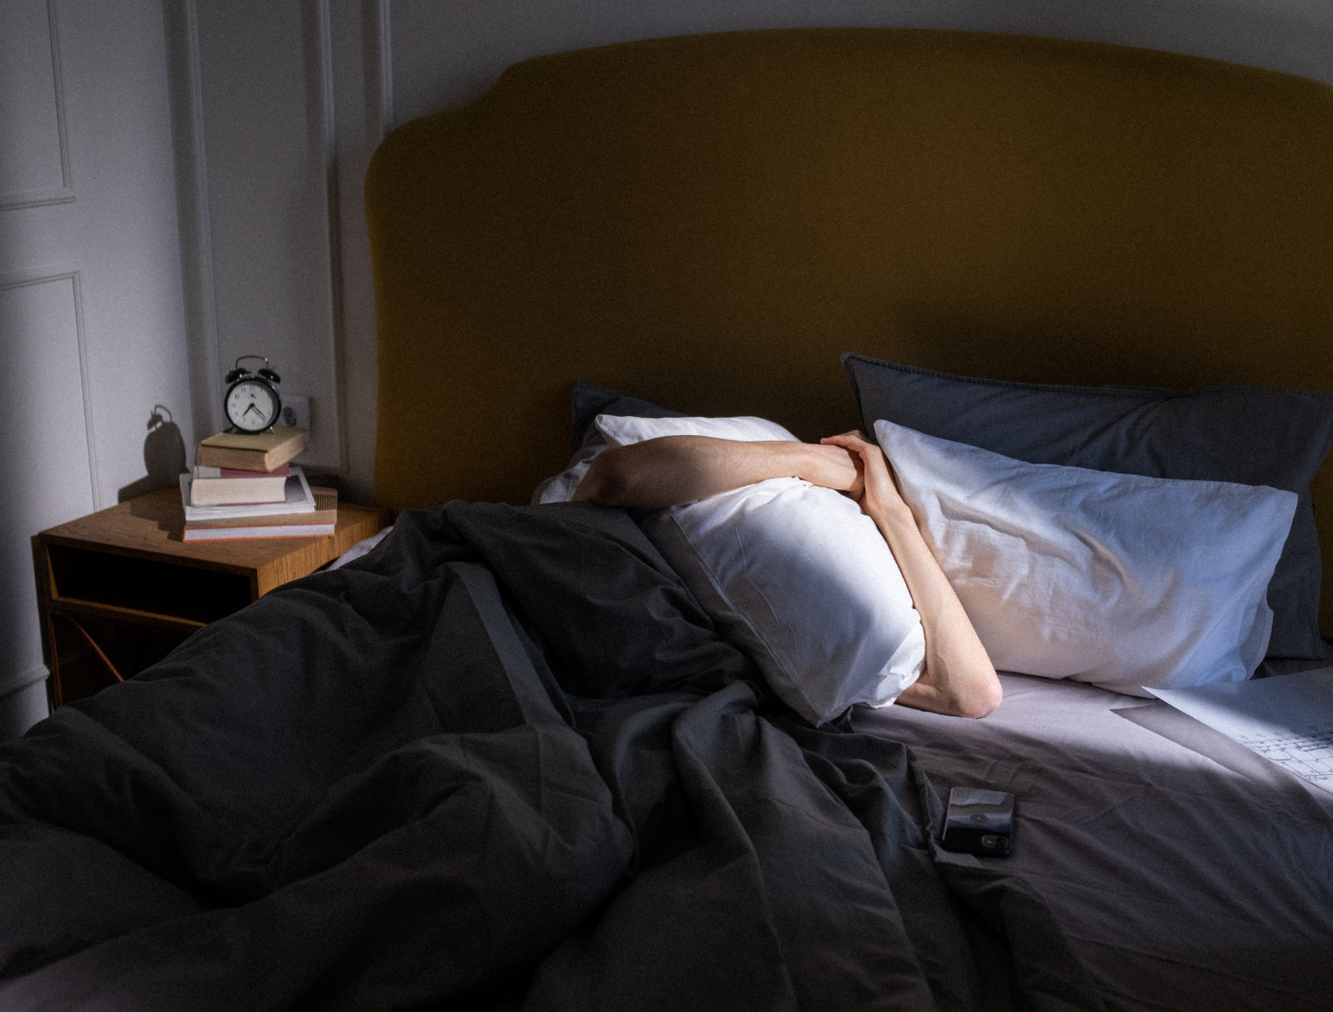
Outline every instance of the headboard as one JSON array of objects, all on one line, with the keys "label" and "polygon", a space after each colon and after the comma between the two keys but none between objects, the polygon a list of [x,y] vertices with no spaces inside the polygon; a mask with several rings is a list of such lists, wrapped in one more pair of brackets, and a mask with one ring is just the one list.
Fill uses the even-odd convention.
[{"label": "headboard", "polygon": [[[646,41],[544,57],[514,65],[476,102],[399,126],[375,152],[366,185],[377,307],[380,374],[375,489],[378,503],[398,509],[456,498],[525,502],[537,481],[561,469],[569,452],[568,395],[576,378],[620,389],[689,413],[764,414],[809,440],[858,423],[837,356],[845,350],[963,374],[1042,382],[1166,385],[1258,384],[1333,390],[1333,88],[1305,79],[1197,58],[1097,44],[964,32],[864,29],[733,32]],[[1333,501],[1333,468],[1326,467],[1313,488],[1327,572],[1333,572],[1333,523],[1318,504]],[[1323,629],[1333,630],[1333,595],[1325,595]]]}]

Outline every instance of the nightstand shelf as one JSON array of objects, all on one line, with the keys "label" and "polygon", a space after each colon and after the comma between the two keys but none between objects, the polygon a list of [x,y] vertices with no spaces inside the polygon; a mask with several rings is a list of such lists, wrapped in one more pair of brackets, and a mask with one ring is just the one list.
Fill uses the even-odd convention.
[{"label": "nightstand shelf", "polygon": [[387,511],[341,503],[334,535],[322,537],[183,542],[184,520],[179,491],[172,487],[38,533],[32,540],[44,659],[49,670],[48,693],[52,707],[86,696],[159,660],[194,631],[249,604],[277,586],[311,573],[388,523]]}]

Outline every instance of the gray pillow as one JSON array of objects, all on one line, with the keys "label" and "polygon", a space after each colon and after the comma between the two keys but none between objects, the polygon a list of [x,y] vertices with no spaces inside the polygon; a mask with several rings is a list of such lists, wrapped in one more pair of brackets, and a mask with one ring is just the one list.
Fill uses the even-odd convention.
[{"label": "gray pillow", "polygon": [[882,419],[941,438],[972,445],[1030,463],[1049,463],[1154,477],[1225,481],[1290,490],[1299,496],[1295,518],[1267,592],[1274,619],[1268,654],[1273,657],[1324,658],[1318,627],[1321,558],[1308,487],[1333,443],[1333,396],[1319,392],[1257,387],[1217,387],[1177,390],[1143,387],[1082,387],[1027,384],[961,377],[848,354],[842,360],[857,399],[865,431],[873,438],[875,420]]},{"label": "gray pillow", "polygon": [[572,423],[572,456],[565,470],[541,482],[531,495],[530,506],[570,501],[595,456],[609,446],[600,431],[592,424],[598,414],[607,414],[646,418],[680,417],[681,413],[667,409],[628,394],[578,381],[575,385],[571,401]]},{"label": "gray pillow", "polygon": [[597,430],[587,431],[598,414],[605,414],[649,418],[681,417],[681,413],[671,410],[622,392],[589,384],[580,381],[575,383],[571,404],[573,422],[571,452],[577,453],[585,441],[585,437],[591,437]]}]

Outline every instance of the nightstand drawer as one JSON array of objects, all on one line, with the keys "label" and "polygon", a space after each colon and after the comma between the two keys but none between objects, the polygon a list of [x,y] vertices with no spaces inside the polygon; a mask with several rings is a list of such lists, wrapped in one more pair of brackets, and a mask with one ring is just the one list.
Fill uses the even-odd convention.
[{"label": "nightstand drawer", "polygon": [[114,610],[186,619],[196,623],[206,624],[242,608],[252,601],[251,581],[246,575],[218,571],[52,543],[49,547],[52,601],[110,606]]}]

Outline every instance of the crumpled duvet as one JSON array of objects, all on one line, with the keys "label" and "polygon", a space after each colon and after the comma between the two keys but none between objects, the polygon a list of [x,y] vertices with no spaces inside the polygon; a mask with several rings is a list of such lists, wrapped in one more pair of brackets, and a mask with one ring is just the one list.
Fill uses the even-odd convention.
[{"label": "crumpled duvet", "polygon": [[0,745],[0,1008],[69,1010],[488,1009],[575,1010],[1100,1009],[1097,993],[1040,897],[997,863],[953,862],[931,843],[941,820],[940,801],[904,745],[848,729],[813,730],[768,693],[748,659],[722,637],[626,513],[583,504],[519,507],[458,503],[400,516],[393,535],[363,560],[289,584],[199,633],[143,675],[62,709],[19,741]]}]

